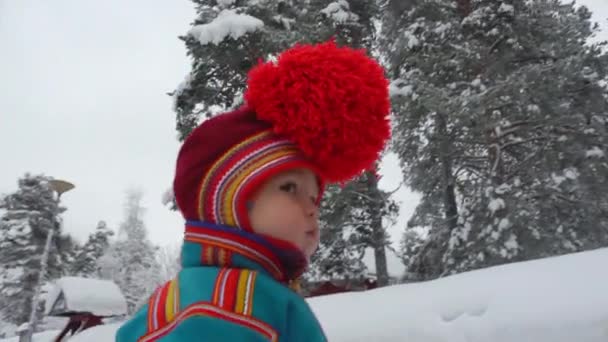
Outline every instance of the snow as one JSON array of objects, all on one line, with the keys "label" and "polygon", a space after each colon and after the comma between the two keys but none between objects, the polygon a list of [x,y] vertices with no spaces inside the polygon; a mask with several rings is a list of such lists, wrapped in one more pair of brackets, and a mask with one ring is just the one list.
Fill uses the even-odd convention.
[{"label": "snow", "polygon": [[509,184],[505,183],[503,183],[495,189],[495,193],[499,195],[502,195],[510,191],[511,187]]},{"label": "snow", "polygon": [[4,320],[0,319],[0,336],[12,336],[17,329],[17,326],[11,323],[3,321]]},{"label": "snow", "polygon": [[461,24],[464,26],[469,26],[467,25],[475,26],[480,25],[484,17],[490,17],[492,14],[492,10],[488,7],[481,7],[472,12],[466,17],[462,20]]},{"label": "snow", "polygon": [[501,33],[500,32],[498,28],[494,28],[488,32],[488,35],[493,36],[497,36]]},{"label": "snow", "polygon": [[532,113],[536,113],[536,114],[540,113],[540,107],[538,105],[534,104],[531,104],[527,106],[527,110]]},{"label": "snow", "polygon": [[564,176],[569,179],[573,180],[578,178],[579,174],[577,169],[575,168],[568,168],[564,170]]},{"label": "snow", "polygon": [[404,32],[404,35],[407,40],[407,47],[410,49],[414,48],[420,45],[421,43],[419,39],[413,34],[408,31]]},{"label": "snow", "polygon": [[292,18],[290,18],[280,15],[276,15],[274,16],[273,17],[273,21],[282,25],[283,25],[284,28],[288,30],[291,30],[292,26],[295,26],[296,22],[296,20]]},{"label": "snow", "polygon": [[116,323],[99,326],[85,330],[77,335],[70,339],[69,338],[69,342],[105,342],[114,341],[116,332],[122,324],[122,322]]},{"label": "snow", "polygon": [[565,181],[569,179],[574,180],[578,178],[579,174],[577,169],[573,168],[568,168],[563,170],[563,176],[552,173],[551,175],[552,179],[557,186],[558,186]]},{"label": "snow", "polygon": [[173,96],[173,107],[174,111],[177,111],[177,100],[184,92],[185,91],[191,88],[191,83],[193,79],[192,75],[191,74],[187,74],[182,82],[180,82],[173,93],[172,98]]},{"label": "snow", "polygon": [[584,78],[589,81],[597,81],[600,76],[599,75],[596,71],[591,68],[586,66],[585,68],[584,66],[582,73]]},{"label": "snow", "polygon": [[[56,336],[58,336],[60,332],[59,330],[50,330],[48,331],[41,332],[39,333],[35,333],[32,338],[32,342],[53,342]],[[0,339],[0,342],[17,342],[19,341],[19,337],[15,336],[7,339]],[[102,341],[107,342],[105,341],[110,341],[112,340],[103,339],[105,340],[100,339],[97,341],[101,342]],[[95,341],[90,341],[93,342],[97,342]],[[72,341],[70,338],[70,342]]]},{"label": "snow", "polygon": [[453,249],[460,245],[462,241],[467,241],[469,235],[471,230],[471,226],[470,222],[465,222],[463,218],[459,218],[459,222],[462,226],[452,230],[450,234],[451,235],[448,241],[448,249]]},{"label": "snow", "polygon": [[435,33],[440,35],[443,37],[444,34],[451,28],[451,24],[449,23],[442,23],[438,25],[434,30]]},{"label": "snow", "polygon": [[[48,295],[46,303],[46,315],[64,312],[89,312],[101,316],[117,316],[126,314],[127,308],[125,299],[117,285],[113,281],[72,277],[64,277],[56,281],[54,290]],[[65,304],[61,303],[62,295]]]},{"label": "snow", "polygon": [[228,7],[232,5],[237,1],[235,0],[217,0],[218,5],[224,7]]},{"label": "snow", "polygon": [[330,3],[327,7],[324,8],[321,12],[336,22],[341,24],[345,23],[349,21],[358,21],[359,17],[355,13],[350,12],[350,8],[349,3],[345,0],[338,0],[340,1]]},{"label": "snow", "polygon": [[493,215],[499,210],[505,208],[505,203],[503,199],[499,198],[494,198],[496,199],[492,199],[488,205],[488,209],[490,210],[492,215]]},{"label": "snow", "polygon": [[341,294],[309,299],[311,304],[326,332],[330,341],[362,341],[457,342],[545,342],[599,342],[608,340],[608,297],[605,291],[608,286],[608,272],[598,272],[608,261],[608,248],[595,251],[502,266],[462,274],[434,281],[394,286],[366,292]]},{"label": "snow", "polygon": [[392,99],[392,97],[402,96],[406,97],[409,96],[413,93],[413,88],[411,85],[405,84],[405,81],[401,79],[397,79],[392,81],[389,85],[389,95]]},{"label": "snow", "polygon": [[504,244],[507,249],[511,250],[515,250],[519,248],[519,245],[517,241],[517,237],[513,234],[511,234],[508,240]]},{"label": "snow", "polygon": [[510,228],[512,224],[511,223],[508,218],[502,218],[499,223],[498,228],[498,229],[502,231],[503,230]]},{"label": "snow", "polygon": [[[507,265],[469,272],[433,281],[392,286],[370,291],[323,296],[309,299],[310,303],[331,342],[379,341],[384,342],[488,342],[604,342],[608,340],[608,272],[601,272],[608,260],[608,248],[593,251]],[[112,341],[120,323],[90,328],[73,338],[69,342],[101,342]],[[35,342],[49,342],[52,340],[34,339]],[[17,342],[11,338],[0,342]]]},{"label": "snow", "polygon": [[163,194],[161,200],[162,204],[166,206],[172,203],[174,199],[174,192],[172,187],[169,187]]},{"label": "snow", "polygon": [[238,14],[233,10],[222,10],[213,21],[207,24],[197,25],[192,28],[187,34],[191,36],[199,41],[203,46],[211,43],[218,45],[228,37],[235,39],[237,39],[247,34],[255,31],[263,27],[264,23],[259,19],[246,14]]},{"label": "snow", "polygon": [[600,147],[594,146],[593,148],[587,151],[586,152],[586,157],[596,157],[600,158],[605,156],[604,151],[599,148]]},{"label": "snow", "polygon": [[509,14],[507,15],[513,16],[515,11],[514,7],[512,5],[504,3],[502,3],[498,10],[498,13],[505,14]]}]

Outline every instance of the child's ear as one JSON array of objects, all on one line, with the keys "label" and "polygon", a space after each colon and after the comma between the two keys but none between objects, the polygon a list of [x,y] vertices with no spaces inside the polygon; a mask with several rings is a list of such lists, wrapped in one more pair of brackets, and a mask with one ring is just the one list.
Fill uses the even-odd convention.
[{"label": "child's ear", "polygon": [[248,200],[250,201],[247,201],[245,205],[246,205],[247,210],[249,210],[249,211],[253,209],[254,203],[252,200]]}]

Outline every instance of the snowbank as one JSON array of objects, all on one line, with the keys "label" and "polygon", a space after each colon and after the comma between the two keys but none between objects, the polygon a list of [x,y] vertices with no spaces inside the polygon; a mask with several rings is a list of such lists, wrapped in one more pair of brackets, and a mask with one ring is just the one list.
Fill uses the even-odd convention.
[{"label": "snowbank", "polygon": [[[59,335],[60,331],[58,330],[51,330],[47,331],[34,334],[32,338],[32,342],[53,342],[55,337]],[[0,339],[0,342],[17,342],[19,341],[19,337],[15,336],[7,339]],[[99,342],[104,341],[112,341],[110,340],[106,340],[108,339],[102,340],[100,338]],[[91,342],[95,342],[97,341],[93,341]]]},{"label": "snowbank", "polygon": [[[603,342],[608,341],[608,274],[605,270],[608,262],[608,248],[594,251],[498,267],[466,273],[430,282],[394,286],[366,292],[340,294],[313,298],[309,300],[324,328],[331,342],[359,341],[456,342]],[[119,323],[89,329],[73,338],[69,342],[99,342],[112,341]],[[37,338],[34,342],[47,342]]]},{"label": "snowbank", "polygon": [[118,316],[126,314],[127,308],[125,299],[117,285],[111,281],[103,280],[74,277],[64,277],[56,281],[54,289],[49,293],[46,303],[46,315],[55,315],[68,312],[89,312],[101,316]]},{"label": "snowbank", "polygon": [[605,270],[608,263],[608,248],[595,251],[497,267],[458,275],[430,282],[394,286],[366,292],[341,294],[324,297],[313,298],[309,301],[323,325],[330,341],[351,341],[466,342],[545,342],[593,342],[608,341],[608,274]]},{"label": "snowbank", "polygon": [[111,324],[103,325],[88,329],[83,331],[74,337],[70,338],[68,342],[112,342],[115,340],[115,336],[116,332],[123,323],[113,323]]}]

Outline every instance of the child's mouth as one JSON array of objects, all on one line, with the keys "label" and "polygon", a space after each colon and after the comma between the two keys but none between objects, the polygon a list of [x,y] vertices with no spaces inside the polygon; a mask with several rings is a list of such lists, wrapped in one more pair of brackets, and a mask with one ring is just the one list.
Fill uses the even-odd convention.
[{"label": "child's mouth", "polygon": [[313,228],[309,230],[305,233],[307,237],[312,238],[316,238],[318,229],[314,228]]}]

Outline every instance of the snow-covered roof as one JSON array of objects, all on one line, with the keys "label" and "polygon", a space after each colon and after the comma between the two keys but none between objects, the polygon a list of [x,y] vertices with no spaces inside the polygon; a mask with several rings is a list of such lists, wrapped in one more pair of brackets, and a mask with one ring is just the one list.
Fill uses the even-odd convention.
[{"label": "snow-covered roof", "polygon": [[27,330],[28,330],[29,326],[29,322],[25,322],[21,324],[16,330],[16,332],[23,332]]},{"label": "snow-covered roof", "polygon": [[[387,262],[387,267],[388,273],[390,277],[398,278],[402,277],[405,272],[405,266],[400,259],[392,249],[386,248],[385,251]],[[369,274],[376,275],[376,267],[375,263],[374,250],[371,248],[366,248],[365,253],[362,259],[363,262],[366,266]]]},{"label": "snow-covered roof", "polygon": [[46,314],[51,316],[60,315],[64,315],[76,312],[89,312],[101,316],[117,316],[127,314],[127,306],[125,298],[116,284],[112,281],[77,277],[64,277],[56,281],[54,289],[48,294],[46,304]]}]

